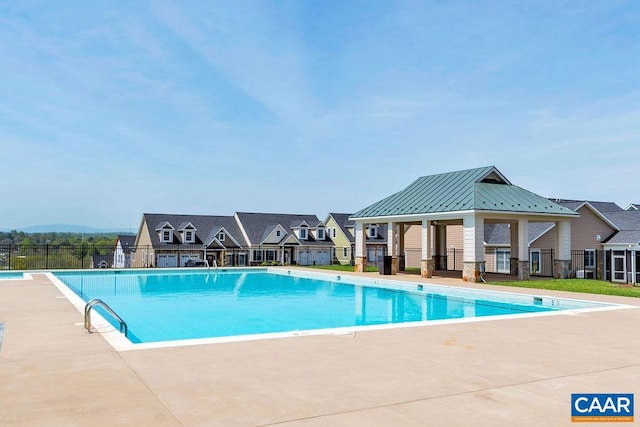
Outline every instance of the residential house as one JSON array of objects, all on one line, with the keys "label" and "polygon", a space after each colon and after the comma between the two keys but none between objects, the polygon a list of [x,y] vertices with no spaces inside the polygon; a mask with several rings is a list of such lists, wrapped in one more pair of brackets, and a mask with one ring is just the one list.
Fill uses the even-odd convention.
[{"label": "residential house", "polygon": [[92,255],[90,268],[97,269],[112,268],[113,253],[103,254],[95,253],[97,254]]},{"label": "residential house", "polygon": [[[640,211],[632,208],[623,209],[615,203],[610,202],[558,199],[552,201],[568,208],[580,215],[571,219],[571,277],[586,278],[596,278],[623,283],[640,283]],[[554,222],[531,223],[528,226],[528,246],[531,275],[552,276],[555,255],[553,249],[557,244],[557,236]],[[485,224],[484,239],[486,272],[514,273],[514,259],[511,253],[511,235],[510,224]],[[462,252],[462,248],[458,246],[461,239],[462,230],[449,227],[453,235],[453,251]],[[447,269],[455,270],[450,263]],[[414,237],[405,239],[411,242]]]},{"label": "residential house", "polygon": [[132,250],[135,246],[136,236],[130,235],[119,235],[116,237],[116,241],[114,249],[113,260],[112,264],[114,268],[131,268],[131,260]]},{"label": "residential house", "polygon": [[[332,249],[332,262],[344,265],[353,264],[354,260],[353,256],[355,244],[354,233],[355,222],[349,218],[353,214],[335,213],[329,213],[325,221],[327,233],[333,242],[334,246]],[[367,261],[369,264],[376,263],[379,256],[385,256],[387,248],[387,223],[380,224],[368,224],[366,232],[367,250]]]},{"label": "residential house", "polygon": [[189,261],[207,261],[209,265],[225,265],[240,266],[247,265],[248,247],[234,216],[154,214],[153,214],[144,213],[135,242],[135,255],[132,261],[132,267],[183,267]]},{"label": "residential house", "polygon": [[314,215],[259,213],[235,212],[234,217],[243,236],[249,250],[249,262],[252,266],[264,263],[310,265],[327,265],[331,263],[331,249],[333,245],[332,240],[327,236],[325,224]]}]

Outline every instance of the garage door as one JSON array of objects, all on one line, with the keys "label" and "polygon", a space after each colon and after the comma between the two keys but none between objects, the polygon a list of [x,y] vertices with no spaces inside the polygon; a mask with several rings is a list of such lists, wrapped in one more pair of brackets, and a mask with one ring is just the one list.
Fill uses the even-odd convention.
[{"label": "garage door", "polygon": [[159,254],[157,257],[157,267],[161,268],[170,267],[177,267],[177,255],[175,254]]},{"label": "garage door", "polygon": [[317,250],[311,251],[310,258],[310,264],[315,265],[330,265],[330,250],[326,250]]},{"label": "garage door", "polygon": [[181,253],[180,256],[180,263],[182,267],[184,267],[187,261],[191,260],[196,261],[200,261],[200,257],[199,254],[195,253]]}]

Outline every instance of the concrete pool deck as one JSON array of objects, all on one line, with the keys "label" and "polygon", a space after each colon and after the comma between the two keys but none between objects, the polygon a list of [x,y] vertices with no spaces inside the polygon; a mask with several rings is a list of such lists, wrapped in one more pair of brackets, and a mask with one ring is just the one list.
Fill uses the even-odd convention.
[{"label": "concrete pool deck", "polygon": [[[82,315],[43,274],[34,273],[32,280],[0,280],[0,323],[5,324],[0,349],[0,425],[66,425],[243,426],[277,425],[282,426],[383,426],[412,425],[456,426],[571,425],[571,393],[633,393],[640,397],[640,312],[637,308],[563,315],[358,332],[344,335],[320,335],[218,344],[117,352],[98,333],[85,334]],[[569,293],[465,283],[458,279],[428,279],[432,283],[609,302],[640,306],[640,299]],[[416,276],[385,276],[404,281],[428,282]],[[362,276],[380,276],[371,272]]]}]

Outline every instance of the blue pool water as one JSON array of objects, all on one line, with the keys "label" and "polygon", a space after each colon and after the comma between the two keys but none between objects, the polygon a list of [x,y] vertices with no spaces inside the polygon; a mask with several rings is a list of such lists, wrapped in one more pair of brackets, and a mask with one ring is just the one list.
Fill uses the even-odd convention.
[{"label": "blue pool water", "polygon": [[11,280],[20,279],[24,278],[24,274],[21,272],[0,272],[0,280],[6,279],[7,280]]},{"label": "blue pool water", "polygon": [[[587,307],[589,303],[501,293],[489,293],[426,285],[420,289],[417,284],[403,284],[404,289],[390,289],[366,281],[337,276],[328,276],[340,281],[321,280],[311,277],[298,277],[286,271],[254,269],[237,271],[209,270],[182,270],[171,271],[56,272],[56,276],[86,302],[95,298],[103,299],[128,325],[128,338],[135,343],[217,337],[399,323],[538,312]],[[111,322],[111,317],[102,313]]]}]

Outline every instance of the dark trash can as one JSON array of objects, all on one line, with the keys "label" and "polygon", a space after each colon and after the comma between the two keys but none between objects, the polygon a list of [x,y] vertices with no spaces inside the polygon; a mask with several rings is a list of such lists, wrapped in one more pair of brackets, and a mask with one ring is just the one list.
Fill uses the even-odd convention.
[{"label": "dark trash can", "polygon": [[382,275],[391,275],[392,256],[379,256],[377,260],[377,265],[379,270],[379,274]]}]

